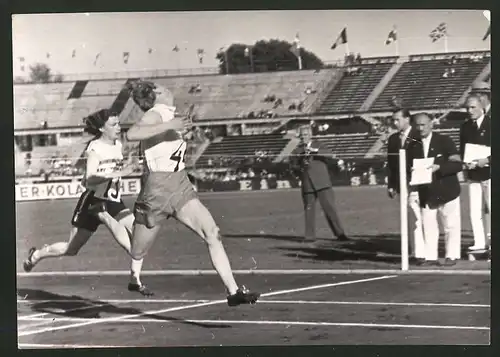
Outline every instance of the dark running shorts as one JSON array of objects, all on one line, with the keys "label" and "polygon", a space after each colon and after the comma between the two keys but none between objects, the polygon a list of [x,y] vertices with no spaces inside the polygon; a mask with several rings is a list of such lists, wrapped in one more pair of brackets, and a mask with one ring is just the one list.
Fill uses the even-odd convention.
[{"label": "dark running shorts", "polygon": [[125,205],[121,199],[120,202],[116,202],[94,198],[94,191],[86,190],[80,197],[74,211],[71,223],[74,227],[80,228],[95,232],[100,224],[102,223],[94,213],[89,212],[89,206],[96,204],[100,202],[104,202],[107,212],[114,218],[118,220],[131,213],[129,209]]},{"label": "dark running shorts", "polygon": [[150,228],[154,227],[162,218],[168,218],[176,214],[190,200],[198,198],[198,194],[194,191],[193,186],[188,177],[186,171],[177,172],[153,172],[145,174],[141,181],[141,190],[135,204],[134,211],[135,221]]}]

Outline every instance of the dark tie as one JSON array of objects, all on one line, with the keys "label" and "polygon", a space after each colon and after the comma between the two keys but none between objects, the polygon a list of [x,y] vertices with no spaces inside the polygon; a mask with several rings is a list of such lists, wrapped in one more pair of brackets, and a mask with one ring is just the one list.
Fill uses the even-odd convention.
[{"label": "dark tie", "polygon": [[478,125],[476,120],[474,120],[473,123],[473,128],[476,130],[478,130]]}]

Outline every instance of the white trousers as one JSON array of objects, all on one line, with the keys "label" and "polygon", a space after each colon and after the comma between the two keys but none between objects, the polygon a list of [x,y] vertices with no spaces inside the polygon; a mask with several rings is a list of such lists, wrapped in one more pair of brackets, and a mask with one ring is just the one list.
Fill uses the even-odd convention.
[{"label": "white trousers", "polygon": [[410,191],[408,195],[408,205],[413,213],[413,219],[409,220],[409,233],[410,250],[412,254],[415,258],[425,258],[425,245],[422,220],[421,207],[420,207],[418,191]]},{"label": "white trousers", "polygon": [[461,255],[461,224],[460,197],[457,198],[436,208],[431,209],[427,206],[422,209],[422,216],[426,254],[424,259],[429,260],[438,260],[439,232],[438,213],[441,219],[445,235],[445,250],[446,258],[455,259],[460,259]]},{"label": "white trousers", "polygon": [[[483,219],[484,203],[486,203],[488,210],[488,216],[491,217],[491,179],[484,181],[470,181],[468,186],[469,190],[469,201],[470,217],[474,239],[474,247],[481,248],[485,248],[487,244],[485,232],[485,224]],[[488,226],[488,231],[491,229]]]}]

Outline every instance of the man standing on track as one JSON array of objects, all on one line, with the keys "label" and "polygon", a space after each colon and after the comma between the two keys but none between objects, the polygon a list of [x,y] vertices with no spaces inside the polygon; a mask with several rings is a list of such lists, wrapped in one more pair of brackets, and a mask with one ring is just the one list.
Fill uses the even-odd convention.
[{"label": "man standing on track", "polygon": [[[483,215],[484,200],[486,204],[488,212],[491,212],[491,156],[464,164],[465,172],[468,180],[469,196],[470,216],[474,239],[474,245],[468,248],[472,251],[480,251],[486,248],[487,244],[484,226]],[[467,98],[465,106],[470,119],[463,123],[460,130],[460,152],[463,161],[465,151],[466,144],[473,144],[491,147],[491,120],[490,111],[487,112],[480,95],[476,94],[472,94]]]},{"label": "man standing on track", "polygon": [[[412,120],[409,110],[402,108],[396,108],[392,116],[395,125],[398,131],[389,137],[387,147],[388,188],[388,195],[391,199],[400,193],[399,156],[399,149],[407,149],[413,140],[420,140],[419,135],[416,129],[412,127]],[[410,237],[410,245],[412,249],[412,254],[417,263],[421,263],[425,258],[425,246],[419,197],[417,188],[408,185],[408,192],[407,203],[413,213],[414,219],[413,230],[409,231],[413,234]],[[408,159],[408,153],[406,150],[407,156],[407,177],[410,178],[411,174],[411,160]]]},{"label": "man standing on track", "polygon": [[128,141],[140,141],[141,154],[144,158],[145,172],[142,179],[140,192],[136,202],[134,211],[135,219],[131,254],[134,259],[140,259],[144,257],[157,237],[162,219],[174,217],[201,237],[207,245],[213,265],[229,293],[227,299],[229,306],[255,303],[261,294],[248,291],[243,286],[239,288],[234,278],[228,258],[221,240],[219,229],[208,209],[201,203],[186,173],[185,164],[186,142],[183,137],[190,129],[191,123],[183,118],[174,118],[173,97],[167,89],[151,82],[138,81],[130,86],[133,101],[145,112],[141,119],[131,127],[127,133]]},{"label": "man standing on track", "polygon": [[329,150],[316,140],[312,140],[311,131],[309,129],[301,132],[301,142],[297,148],[292,151],[290,162],[293,170],[299,174],[301,181],[301,189],[304,206],[305,216],[305,233],[304,242],[315,241],[315,220],[316,200],[319,199],[321,205],[328,223],[335,236],[341,241],[345,241],[349,240],[342,226],[335,207],[335,200],[329,166],[332,164],[332,154]]},{"label": "man standing on track", "polygon": [[414,116],[415,126],[422,141],[412,141],[408,147],[409,155],[412,165],[414,159],[429,158],[434,158],[432,168],[432,181],[428,184],[418,185],[419,200],[422,211],[422,217],[426,252],[424,266],[440,265],[438,258],[439,228],[437,215],[438,211],[442,218],[445,235],[445,243],[446,259],[444,265],[449,266],[455,265],[461,254],[461,227],[460,194],[461,190],[457,175],[462,169],[459,153],[452,139],[445,135],[434,132],[432,119],[427,113],[421,113]]}]

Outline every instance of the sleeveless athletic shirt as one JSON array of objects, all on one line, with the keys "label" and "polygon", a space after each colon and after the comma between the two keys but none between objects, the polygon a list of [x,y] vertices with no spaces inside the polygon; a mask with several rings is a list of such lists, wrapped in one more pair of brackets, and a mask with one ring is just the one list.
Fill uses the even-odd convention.
[{"label": "sleeveless athletic shirt", "polygon": [[[97,154],[100,159],[97,171],[99,173],[108,174],[120,170],[123,162],[122,143],[117,140],[113,146],[98,139],[90,142],[86,150],[87,157],[93,151]],[[87,173],[85,172],[82,184],[85,188],[94,192],[94,197],[101,199],[117,202],[121,201],[121,192],[120,188],[121,178],[109,179],[98,184],[91,185],[87,183]]]},{"label": "sleeveless athletic shirt", "polygon": [[[148,139],[141,141],[140,145],[142,154],[144,158],[144,164],[146,172],[178,172],[184,170],[185,166],[185,156],[187,145],[178,131],[174,130],[169,130]],[[163,104],[157,104],[149,110],[160,114],[163,122],[168,122],[174,118],[175,107],[171,107]]]}]

